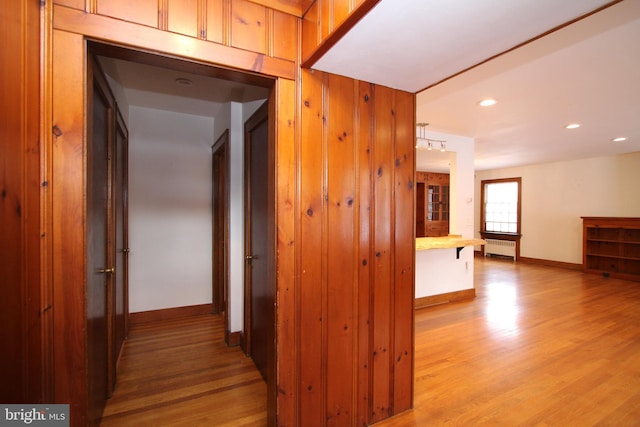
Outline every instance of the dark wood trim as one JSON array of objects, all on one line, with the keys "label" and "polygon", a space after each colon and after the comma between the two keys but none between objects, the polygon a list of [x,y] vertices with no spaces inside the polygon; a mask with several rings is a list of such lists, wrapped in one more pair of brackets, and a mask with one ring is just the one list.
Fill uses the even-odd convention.
[{"label": "dark wood trim", "polygon": [[[224,317],[225,329],[229,330],[229,314],[228,300],[229,290],[229,260],[230,234],[229,217],[230,195],[230,142],[229,129],[226,129],[212,146],[212,179],[213,183],[212,212],[213,217],[212,236],[213,247],[212,268],[213,287],[212,291],[213,299],[212,305],[214,313],[222,313]],[[216,279],[220,261],[224,270],[221,284]],[[219,228],[217,222],[222,218],[222,236],[216,235]],[[223,179],[222,188],[216,186],[216,179]],[[217,213],[217,208],[222,209],[222,213]],[[222,247],[223,254],[218,253]]]},{"label": "dark wood trim", "polygon": [[231,332],[227,329],[225,332],[225,342],[229,347],[233,347],[240,346],[243,341],[243,335],[241,331]]},{"label": "dark wood trim", "polygon": [[610,7],[622,1],[623,0],[616,0],[610,2],[583,15],[561,24],[543,33],[516,45],[504,51],[494,55],[478,63],[464,69],[435,83],[429,85],[417,91],[417,94],[447,81],[495,59],[518,49],[535,41],[545,37],[557,31],[562,29]]},{"label": "dark wood trim", "polygon": [[[519,261],[520,255],[521,224],[522,200],[522,177],[514,177],[512,178],[506,178],[482,180],[480,186],[481,193],[480,204],[480,234],[483,239],[491,239],[515,241],[516,246],[515,251],[515,261]],[[508,182],[518,182],[518,195],[517,218],[517,229],[516,233],[511,233],[487,231],[485,229],[485,212],[484,208],[485,202],[485,188],[486,184],[501,183],[505,183]],[[483,256],[485,253],[485,247],[482,245],[481,252]]]},{"label": "dark wood trim", "polygon": [[415,309],[419,309],[435,305],[472,299],[476,296],[475,288],[470,289],[451,292],[430,296],[423,297],[415,299]]},{"label": "dark wood trim", "polygon": [[578,271],[582,270],[582,264],[571,263],[551,260],[540,259],[536,258],[524,257],[520,257],[519,261],[524,263],[554,267],[569,269],[574,270],[578,270]]},{"label": "dark wood trim", "polygon": [[333,32],[324,39],[306,59],[303,59],[302,66],[304,68],[311,68],[315,63],[319,59],[330,49],[352,28],[380,1],[378,0],[365,0],[362,4],[355,9],[338,27],[333,29]]},{"label": "dark wood trim", "polygon": [[182,307],[178,307],[130,313],[129,318],[129,325],[132,326],[166,320],[172,320],[203,315],[211,314],[212,306],[209,302],[208,304],[195,305]]}]

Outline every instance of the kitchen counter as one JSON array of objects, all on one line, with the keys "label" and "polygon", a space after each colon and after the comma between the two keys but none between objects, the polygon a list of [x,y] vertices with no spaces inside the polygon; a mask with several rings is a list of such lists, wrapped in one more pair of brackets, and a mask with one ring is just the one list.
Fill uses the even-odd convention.
[{"label": "kitchen counter", "polygon": [[456,248],[470,246],[483,245],[487,243],[483,239],[471,238],[463,238],[459,235],[448,235],[450,236],[438,237],[424,237],[416,238],[416,251],[420,251],[434,249],[439,249]]}]

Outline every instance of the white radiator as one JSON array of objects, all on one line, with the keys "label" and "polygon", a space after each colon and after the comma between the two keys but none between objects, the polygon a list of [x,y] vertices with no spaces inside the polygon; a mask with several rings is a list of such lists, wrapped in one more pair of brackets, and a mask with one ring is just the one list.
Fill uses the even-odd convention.
[{"label": "white radiator", "polygon": [[490,255],[490,254],[506,256],[512,257],[515,261],[515,242],[506,240],[486,239],[485,238],[486,244],[484,247],[485,251],[485,255]]}]

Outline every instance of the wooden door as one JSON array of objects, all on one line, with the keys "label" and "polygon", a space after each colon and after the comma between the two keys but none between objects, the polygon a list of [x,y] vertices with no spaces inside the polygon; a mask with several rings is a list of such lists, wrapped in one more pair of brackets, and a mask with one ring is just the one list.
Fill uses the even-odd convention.
[{"label": "wooden door", "polygon": [[127,335],[128,305],[128,256],[129,252],[128,239],[128,131],[116,104],[115,137],[114,142],[115,162],[113,186],[113,195],[115,207],[115,220],[114,224],[115,240],[115,264],[113,296],[111,300],[113,316],[109,319],[113,322],[113,343],[110,361],[110,375],[109,394],[114,390],[116,379],[116,367]]},{"label": "wooden door", "polygon": [[247,353],[251,356],[266,382],[274,380],[271,370],[275,362],[275,292],[272,288],[273,284],[269,279],[270,269],[268,215],[270,201],[269,196],[274,189],[269,190],[269,144],[268,103],[264,103],[245,124],[245,160],[246,204],[245,233],[246,242],[245,297],[246,302],[245,333],[247,337]]},{"label": "wooden door", "polygon": [[104,80],[98,71],[96,63],[91,59],[88,68],[88,95],[87,189],[86,207],[87,211],[87,240],[86,303],[88,380],[88,424],[97,424],[101,417],[109,392],[110,364],[109,357],[111,350],[109,314],[111,314],[110,299],[114,267],[111,252],[110,225],[112,220],[111,209],[111,150],[112,130],[111,122],[114,103]]},{"label": "wooden door", "polygon": [[[212,276],[213,280],[212,297],[213,313],[220,313],[225,320],[225,331],[229,332],[229,326],[226,318],[227,306],[228,266],[229,227],[228,210],[229,202],[228,158],[229,132],[227,128],[214,144],[212,148],[212,181],[213,195],[212,206],[213,214],[212,235],[213,245]],[[229,345],[228,333],[224,333]]]}]

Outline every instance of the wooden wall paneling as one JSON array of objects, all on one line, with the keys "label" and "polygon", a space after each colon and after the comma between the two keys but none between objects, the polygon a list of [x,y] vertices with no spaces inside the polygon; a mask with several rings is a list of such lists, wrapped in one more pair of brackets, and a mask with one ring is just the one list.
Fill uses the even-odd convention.
[{"label": "wooden wall paneling", "polygon": [[167,6],[168,10],[166,11],[167,27],[168,31],[195,37],[199,37],[199,6],[200,0],[167,0]]},{"label": "wooden wall paneling", "polygon": [[293,61],[297,61],[298,55],[298,42],[299,38],[298,25],[299,19],[291,15],[276,11],[273,11],[273,19],[272,32],[270,30],[272,50],[272,56]]},{"label": "wooden wall paneling", "polygon": [[300,361],[300,412],[305,418],[297,421],[296,425],[300,425],[304,422],[321,425],[324,421],[325,371],[324,349],[325,341],[323,317],[323,282],[324,242],[323,237],[326,233],[324,191],[324,156],[323,137],[324,133],[323,84],[323,73],[302,69],[302,91],[300,173],[300,222],[299,243],[301,248],[300,269],[299,323]]},{"label": "wooden wall paneling", "polygon": [[54,324],[54,364],[55,379],[54,398],[56,402],[67,402],[71,404],[72,422],[75,426],[85,425],[86,407],[86,358],[85,315],[85,232],[85,218],[84,195],[85,189],[84,144],[84,96],[85,44],[82,35],[53,30],[53,43],[52,107],[53,115],[52,187],[53,251],[53,276]]},{"label": "wooden wall paneling", "polygon": [[347,18],[353,9],[351,1],[338,1],[334,0],[332,3],[332,20],[331,31],[336,28],[340,26]]},{"label": "wooden wall paneling", "polygon": [[372,382],[372,411],[370,421],[374,422],[388,417],[392,413],[390,391],[392,382],[390,365],[393,355],[391,326],[393,319],[394,298],[392,285],[393,269],[394,212],[393,207],[394,168],[393,163],[394,156],[392,128],[392,106],[393,90],[380,86],[376,86],[375,99],[375,118],[373,158],[374,175],[374,215],[372,235],[375,254],[373,262],[373,310],[371,322],[373,363]]},{"label": "wooden wall paneling", "polygon": [[134,1],[128,0],[97,0],[97,7],[96,9],[98,14],[112,17],[132,22],[151,27],[158,27],[158,0],[138,0]]},{"label": "wooden wall paneling", "polygon": [[326,179],[327,197],[326,206],[326,251],[327,255],[326,276],[326,296],[323,301],[326,306],[325,322],[326,332],[326,380],[326,419],[328,424],[345,425],[352,425],[355,419],[354,396],[355,372],[354,368],[357,361],[355,347],[357,343],[354,333],[357,323],[355,312],[357,281],[356,268],[358,243],[356,238],[358,222],[355,216],[356,192],[356,164],[357,146],[354,129],[356,125],[354,118],[355,105],[354,86],[358,83],[351,79],[327,73],[325,118],[327,126],[325,136],[327,166]]},{"label": "wooden wall paneling", "polygon": [[299,226],[298,203],[297,198],[299,193],[297,183],[300,169],[299,152],[299,128],[296,124],[298,113],[298,101],[297,82],[293,80],[278,79],[275,84],[276,116],[276,179],[277,267],[278,271],[276,325],[276,341],[278,362],[276,367],[277,383],[277,406],[276,411],[277,421],[276,425],[296,426],[296,413],[299,394],[297,386],[299,379],[297,374],[299,343],[296,335],[298,294],[296,287],[296,280],[298,273],[296,266],[297,255],[296,232]]},{"label": "wooden wall paneling", "polygon": [[231,46],[238,48],[260,53],[266,54],[267,26],[267,9],[263,6],[252,3],[246,0],[233,0],[231,4]]},{"label": "wooden wall paneling", "polygon": [[289,14],[293,16],[300,17],[302,16],[302,6],[303,0],[248,0],[254,3],[259,4],[267,7],[276,11],[280,11]]},{"label": "wooden wall paneling", "polygon": [[257,52],[251,52],[201,40],[178,34],[147,27],[99,15],[88,14],[68,8],[56,6],[54,10],[54,28],[85,35],[86,37],[99,40],[106,40],[111,43],[129,46],[134,46],[139,49],[158,52],[183,58],[265,75],[295,79],[296,73],[296,62],[269,57]]},{"label": "wooden wall paneling", "polygon": [[370,332],[371,299],[372,262],[374,258],[373,247],[370,243],[372,235],[370,228],[372,215],[372,152],[373,133],[372,128],[374,85],[366,82],[359,82],[357,121],[359,127],[356,131],[359,144],[358,151],[359,158],[358,167],[359,174],[358,193],[359,226],[358,299],[358,310],[357,314],[358,324],[358,353],[357,414],[357,425],[368,425],[370,406],[370,380],[372,369],[372,353],[370,349]]},{"label": "wooden wall paneling", "polygon": [[225,9],[224,0],[206,0],[206,39],[210,41],[222,44],[228,44],[228,37],[229,23],[226,18],[230,15],[224,13]]},{"label": "wooden wall paneling", "polygon": [[394,360],[393,409],[396,414],[412,407],[413,393],[414,315],[415,293],[414,289],[415,215],[414,200],[415,142],[415,96],[410,93],[396,91],[394,112],[395,126],[395,188],[394,192],[395,200],[395,267],[394,292],[395,296],[394,319]]},{"label": "wooden wall paneling", "polygon": [[307,58],[315,51],[321,41],[321,37],[319,15],[319,4],[316,0],[307,11],[302,19],[301,52],[302,58]]},{"label": "wooden wall paneling", "polygon": [[0,141],[0,215],[0,281],[3,293],[0,308],[0,340],[3,344],[3,362],[0,366],[0,401],[7,403],[36,402],[40,400],[41,378],[40,315],[40,210],[39,87],[40,80],[39,71],[40,22],[39,5],[33,2],[20,1],[3,4],[0,14],[0,35],[4,43],[0,53],[0,62],[5,65],[0,71],[0,112],[3,118],[3,132]]},{"label": "wooden wall paneling", "polygon": [[53,0],[56,5],[64,6],[80,10],[85,10],[86,4],[85,0]]},{"label": "wooden wall paneling", "polygon": [[333,30],[333,0],[318,0],[319,10],[318,9],[320,24],[319,22],[320,36],[321,40],[325,40]]}]

